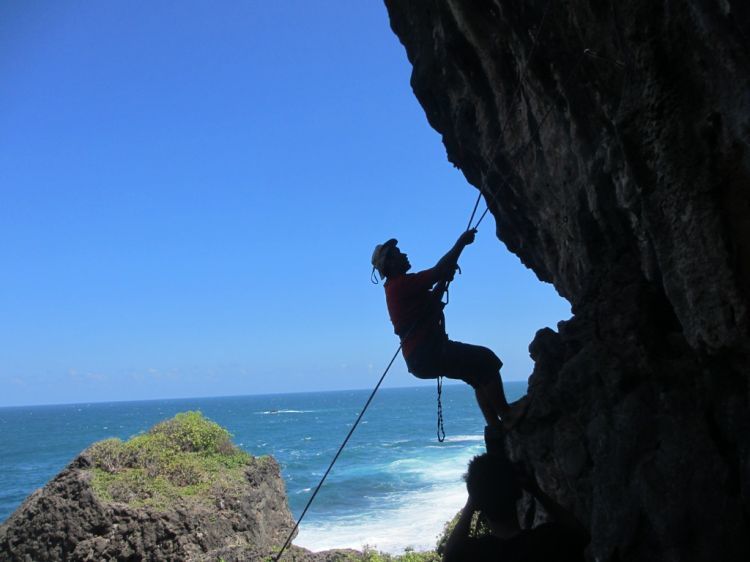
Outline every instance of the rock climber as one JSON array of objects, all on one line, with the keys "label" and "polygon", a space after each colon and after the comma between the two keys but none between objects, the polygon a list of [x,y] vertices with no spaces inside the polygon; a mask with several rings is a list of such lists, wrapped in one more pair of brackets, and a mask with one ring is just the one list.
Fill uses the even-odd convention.
[{"label": "rock climber", "polygon": [[501,361],[489,348],[449,340],[445,330],[442,296],[447,285],[454,277],[458,259],[465,247],[474,242],[476,229],[470,229],[461,234],[454,246],[431,268],[414,274],[407,273],[411,267],[407,255],[399,250],[396,238],[376,246],[371,259],[373,267],[383,279],[388,312],[396,334],[401,338],[403,356],[409,372],[420,379],[434,379],[440,376],[462,380],[474,388],[478,404],[489,427],[511,426],[517,419],[505,397],[500,375]]},{"label": "rock climber", "polygon": [[[575,517],[541,490],[533,477],[529,477],[518,465],[514,465],[503,455],[485,454],[473,458],[469,465],[466,480],[469,498],[445,545],[442,562],[478,562],[504,560],[510,561],[545,562],[552,560],[559,562],[584,562],[584,550],[590,539],[589,533]],[[530,493],[544,508],[551,520],[531,529],[522,529],[519,522],[516,504],[523,489]],[[484,515],[492,534],[476,538],[469,536],[473,514],[477,511]]]}]

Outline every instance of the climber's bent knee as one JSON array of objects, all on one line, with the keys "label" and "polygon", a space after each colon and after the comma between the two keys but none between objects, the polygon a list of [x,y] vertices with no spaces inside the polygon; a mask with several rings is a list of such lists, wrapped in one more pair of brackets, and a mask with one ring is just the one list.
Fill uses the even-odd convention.
[{"label": "climber's bent knee", "polygon": [[415,349],[409,357],[405,358],[409,371],[415,376],[422,379],[432,379],[441,376],[464,381],[476,389],[484,388],[498,378],[502,362],[495,353],[485,347],[448,340],[440,342],[422,345]]}]

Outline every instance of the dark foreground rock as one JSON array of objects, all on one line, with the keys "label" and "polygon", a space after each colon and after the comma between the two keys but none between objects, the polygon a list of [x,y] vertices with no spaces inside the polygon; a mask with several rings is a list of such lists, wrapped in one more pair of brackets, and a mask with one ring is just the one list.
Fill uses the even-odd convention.
[{"label": "dark foreground rock", "polygon": [[534,468],[543,486],[589,525],[593,538],[588,554],[592,560],[726,561],[750,559],[750,3],[732,0],[716,2],[649,0],[610,2],[535,0],[524,1],[386,0],[392,25],[413,65],[412,86],[432,126],[442,134],[448,157],[483,194],[496,220],[498,238],[544,281],[550,282],[572,304],[574,316],[554,330],[541,330],[529,348],[536,364],[529,385],[529,414],[506,443],[513,456]]}]

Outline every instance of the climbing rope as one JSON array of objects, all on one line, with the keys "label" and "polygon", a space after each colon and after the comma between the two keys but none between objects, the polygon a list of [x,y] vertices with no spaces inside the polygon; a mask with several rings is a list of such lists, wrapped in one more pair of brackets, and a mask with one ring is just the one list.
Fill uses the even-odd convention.
[{"label": "climbing rope", "polygon": [[[358,425],[396,359],[403,346],[399,345],[367,400],[358,416],[309,499],[282,547],[273,561],[278,562],[290,543],[301,522]],[[542,18],[539,29],[534,37],[529,56],[523,66],[515,89],[511,97],[511,103],[515,102],[515,96],[520,90],[523,78],[537,46],[538,40],[548,15],[552,0],[548,0]],[[490,166],[485,174],[485,180],[479,192],[467,225],[467,230],[477,229],[489,211],[489,203],[473,227],[471,226],[477,211],[483,193],[486,189],[486,179],[490,171],[496,169],[494,159],[490,159]],[[525,144],[517,150],[511,159],[512,168],[535,140],[542,126],[554,107],[551,103],[546,112],[537,125],[536,130]],[[437,378],[437,433],[438,441],[442,443],[445,439],[442,406],[442,377]],[[606,60],[618,66],[625,67],[624,63],[601,56],[590,49],[585,49],[562,85],[565,86],[575,73],[584,57],[588,56],[602,60]],[[502,126],[490,153],[494,153],[502,138],[504,127]],[[448,294],[450,282],[446,282],[444,286],[437,291],[441,294],[437,297],[442,300],[442,294]],[[501,184],[508,183],[505,175],[501,173]],[[407,337],[419,322],[408,330]],[[492,197],[496,201],[494,193],[488,192]]]},{"label": "climbing rope", "polygon": [[584,50],[584,54],[590,57],[604,61],[615,65],[621,68],[626,68],[627,64],[622,61],[603,56],[592,50],[588,48]]},{"label": "climbing rope", "polygon": [[440,443],[444,442],[446,434],[445,433],[443,421],[443,415],[441,398],[442,392],[442,381],[443,377],[439,376],[437,379],[437,438]]},{"label": "climbing rope", "polygon": [[[538,45],[538,40],[546,22],[553,0],[548,0],[543,13],[538,30],[533,39],[532,46],[530,50],[529,55],[521,68],[515,88],[511,95],[509,105],[514,105],[516,96],[520,92],[524,77]],[[489,153],[490,155],[494,154],[498,146],[502,139],[505,128],[510,121],[503,122],[496,138]],[[481,200],[482,190],[481,188],[469,219],[466,230],[472,229],[471,225]],[[477,222],[473,228],[476,229],[482,221],[487,212],[488,207]],[[487,186],[483,183],[483,188]]]},{"label": "climbing rope", "polygon": [[281,556],[288,546],[310,506],[318,493],[331,470],[359,423],[370,404],[388,372],[395,361],[401,349],[400,344],[370,395],[352,427],[345,438],[323,476],[308,501],[303,511],[278,554],[274,560],[278,562]]},{"label": "climbing rope", "polygon": [[[538,40],[546,22],[553,0],[549,0],[545,6],[538,30],[533,39],[529,55],[521,68],[516,85],[510,99],[510,105],[514,104],[516,96],[520,91],[522,83],[532,58],[536,51]],[[476,214],[481,198],[483,189],[486,189],[486,178],[490,169],[488,169],[482,187],[480,188],[467,225],[466,230],[477,229],[480,224],[489,210],[489,204],[486,208],[475,225],[472,228],[472,222]],[[490,155],[494,154],[503,136],[508,120],[501,124],[500,129],[489,153]],[[445,290],[447,293],[450,282],[447,283]],[[540,128],[544,120],[539,123]]]},{"label": "climbing rope", "polygon": [[[542,127],[554,108],[554,104],[550,104],[542,118],[538,123],[534,132],[526,142],[519,148],[515,152],[511,159],[509,167],[513,168],[527,150],[535,141]],[[487,179],[491,170],[497,170],[494,160],[490,160],[490,165],[485,173],[483,184],[479,191],[474,207],[475,211],[472,214],[472,220],[476,210],[483,194],[492,196],[493,202],[497,200],[495,194],[487,189]],[[562,87],[565,87],[575,74],[584,58],[591,55],[592,51],[586,49],[581,54],[566,78],[562,83]],[[484,211],[472,228],[477,229],[487,214],[490,207],[488,203]],[[500,185],[509,183],[505,174],[500,172]]]}]

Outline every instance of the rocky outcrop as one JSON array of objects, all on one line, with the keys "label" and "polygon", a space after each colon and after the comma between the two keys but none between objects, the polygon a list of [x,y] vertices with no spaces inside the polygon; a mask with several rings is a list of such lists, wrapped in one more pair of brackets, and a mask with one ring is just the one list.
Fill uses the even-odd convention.
[{"label": "rocky outcrop", "polygon": [[736,0],[671,2],[667,0],[633,0],[628,2],[460,0],[386,0],[393,28],[413,65],[412,86],[432,126],[442,135],[448,157],[483,194],[496,221],[498,238],[544,281],[550,282],[572,304],[574,316],[554,330],[541,329],[529,348],[536,365],[529,384],[530,412],[506,443],[514,456],[533,467],[544,487],[576,511],[592,530],[591,560],[750,560],[750,33],[750,4]]},{"label": "rocky outcrop", "polygon": [[213,499],[213,505],[186,501],[177,501],[167,509],[131,506],[124,503],[102,501],[91,488],[92,462],[85,452],[43,488],[32,494],[0,528],[0,560],[73,561],[201,560],[236,559],[232,554],[241,551],[243,560],[259,559],[285,540],[293,525],[277,463],[272,458],[254,459],[246,469],[247,482],[242,495],[217,493]]},{"label": "rocky outcrop", "polygon": [[[92,445],[43,488],[33,493],[0,528],[0,562],[120,561],[196,561],[215,562],[266,561],[274,558],[294,527],[278,465],[272,457],[253,457],[234,446],[226,430],[197,412],[186,411],[125,442],[112,438]],[[314,553],[292,545],[284,554],[282,561],[313,562],[332,562],[352,559],[354,551],[328,551]]]}]

